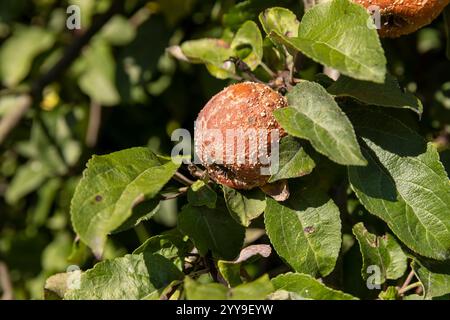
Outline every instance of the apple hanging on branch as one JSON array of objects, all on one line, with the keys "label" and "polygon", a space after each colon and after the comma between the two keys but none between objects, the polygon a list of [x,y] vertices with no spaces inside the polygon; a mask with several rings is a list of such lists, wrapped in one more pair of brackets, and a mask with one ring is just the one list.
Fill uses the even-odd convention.
[{"label": "apple hanging on branch", "polygon": [[278,145],[279,139],[287,135],[274,118],[272,112],[287,105],[286,99],[280,94],[265,84],[252,82],[241,82],[227,87],[213,97],[199,113],[196,123],[195,144],[196,153],[207,171],[210,178],[216,182],[237,189],[249,189],[265,186],[270,176],[271,158],[278,158],[273,153],[274,146]]},{"label": "apple hanging on branch", "polygon": [[450,0],[354,0],[354,2],[358,3],[375,13],[379,12],[380,16],[380,23],[381,29],[378,30],[381,37],[394,38],[412,33],[429,24],[437,17],[450,2]]}]

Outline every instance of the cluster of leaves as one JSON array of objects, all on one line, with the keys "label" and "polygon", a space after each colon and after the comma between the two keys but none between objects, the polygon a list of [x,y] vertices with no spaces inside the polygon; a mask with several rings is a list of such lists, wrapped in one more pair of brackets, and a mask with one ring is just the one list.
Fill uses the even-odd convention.
[{"label": "cluster of leaves", "polygon": [[[184,86],[184,80],[197,75],[190,68],[177,69],[176,62],[165,53],[165,48],[179,39],[182,21],[193,8],[194,1],[177,1],[168,7],[165,0],[148,3],[144,1],[76,0],[62,1],[44,0],[0,2],[0,127],[0,259],[0,263],[6,265],[9,272],[3,279],[10,279],[14,289],[13,295],[16,299],[42,298],[45,280],[51,275],[65,270],[71,265],[88,266],[92,264],[92,255],[86,247],[74,241],[75,236],[70,223],[70,202],[86,161],[94,153],[106,153],[133,145],[148,145],[156,150],[165,150],[170,144],[170,131],[184,122],[191,122],[189,115],[183,112],[190,88]],[[40,79],[46,78],[51,70],[62,60],[67,61],[69,56],[76,59],[64,69],[64,75],[43,88],[42,97],[36,97],[20,123],[5,137],[4,124],[30,100],[29,94]],[[72,46],[107,13],[112,3],[123,3],[123,10],[117,10],[75,57]],[[65,23],[74,11],[65,12],[71,4],[80,7],[82,29],[69,30]],[[107,259],[123,255],[127,251],[126,242],[109,242],[102,258]],[[173,226],[173,202],[161,209],[160,226]],[[183,11],[170,10],[172,5],[179,7],[181,2],[186,3]],[[203,100],[204,92],[192,93],[193,99]],[[208,9],[206,5],[198,8],[200,16]],[[4,283],[0,283],[0,297],[2,297]],[[177,95],[169,94],[169,89],[178,91]],[[130,238],[140,244],[133,232]],[[129,121],[123,121],[125,115]]]},{"label": "cluster of leaves", "polygon": [[[269,178],[271,183],[287,179],[291,195],[288,200],[280,203],[257,189],[244,192],[215,184],[174,159],[169,159],[150,142],[150,147],[135,147],[91,158],[79,182],[75,166],[89,155],[81,146],[79,136],[84,137],[87,105],[63,105],[34,118],[31,139],[13,148],[29,161],[20,167],[5,191],[5,199],[11,205],[38,189],[38,203],[32,210],[28,232],[35,232],[45,224],[63,222],[54,239],[46,249],[49,261],[56,255],[69,255],[70,264],[94,265],[90,270],[58,273],[48,278],[45,284],[45,298],[87,299],[429,299],[446,297],[450,292],[450,183],[448,175],[448,109],[448,83],[438,83],[431,97],[420,93],[425,109],[417,97],[400,86],[398,79],[405,80],[409,65],[397,57],[387,59],[394,43],[381,43],[365,9],[349,0],[334,0],[317,5],[303,13],[298,1],[247,0],[242,2],[212,1],[215,5],[202,7],[211,14],[212,31],[190,35],[196,39],[180,42],[180,34],[164,43],[171,55],[180,60],[180,69],[189,70],[189,64],[201,64],[213,77],[229,82],[258,79],[271,85],[279,83],[287,90],[288,107],[274,112],[276,119],[289,135],[280,142],[280,170]],[[88,101],[103,105],[144,104],[159,93],[166,92],[172,105],[178,102],[171,90],[177,90],[175,61],[164,52],[159,58],[145,41],[149,31],[156,37],[164,37],[154,26],[160,26],[154,16],[138,23],[141,15],[134,15],[132,25],[123,17],[111,20],[73,66],[76,91],[89,97]],[[170,25],[177,25],[197,6],[196,1],[161,0],[156,3]],[[2,68],[3,85],[14,87],[28,75],[31,67],[25,65],[25,71]],[[31,41],[33,47],[23,59],[27,61],[53,46],[56,37],[50,33],[49,40]],[[142,243],[129,254],[113,248],[118,239],[127,242],[134,230]],[[436,30],[429,28],[421,43],[425,52],[438,48]],[[16,46],[23,42],[19,33],[5,42],[0,55],[13,54]],[[342,74],[336,82],[320,72],[321,65],[332,68]],[[72,243],[65,219],[70,210],[71,226],[78,238]],[[45,270],[41,277],[63,271],[68,263]],[[168,132],[181,124],[171,119],[166,128]],[[11,254],[10,239],[0,249]],[[43,109],[56,89],[50,87]],[[179,5],[185,9],[173,14],[172,5]],[[113,57],[118,57],[124,65],[116,65]],[[431,123],[431,130],[423,121]]]}]

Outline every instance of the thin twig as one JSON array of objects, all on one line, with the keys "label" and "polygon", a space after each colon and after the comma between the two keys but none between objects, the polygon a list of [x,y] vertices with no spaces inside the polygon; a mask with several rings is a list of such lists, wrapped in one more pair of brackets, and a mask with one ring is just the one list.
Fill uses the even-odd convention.
[{"label": "thin twig", "polygon": [[152,14],[148,7],[143,6],[145,7],[140,8],[135,14],[130,17],[129,21],[132,26],[136,28],[137,28],[143,24],[151,15]]},{"label": "thin twig", "polygon": [[407,286],[406,287],[399,290],[398,292],[401,296],[402,295],[408,291],[410,290],[421,286],[421,282],[419,281],[417,282],[416,282]]},{"label": "thin twig", "polygon": [[[293,63],[289,64],[289,82],[290,84],[294,84],[295,62],[297,58],[297,53],[295,53],[292,57],[292,62]],[[286,51],[287,53],[287,49],[285,49]]]},{"label": "thin twig", "polygon": [[165,201],[166,200],[170,200],[175,199],[184,194],[185,193],[175,193],[177,194],[165,195],[161,195],[161,200]]},{"label": "thin twig", "polygon": [[229,73],[231,74],[227,75],[232,79],[240,82],[242,81],[246,81],[247,79],[238,75],[234,74]]},{"label": "thin twig", "polygon": [[17,106],[9,112],[4,115],[1,120],[0,125],[0,143],[1,145],[11,130],[19,123],[21,119],[30,107],[32,103],[32,99],[30,95],[26,94],[18,97]]},{"label": "thin twig", "polygon": [[291,55],[285,45],[282,46],[286,58],[285,61],[285,68],[290,71],[289,72],[290,75],[293,74],[294,64],[294,57]]},{"label": "thin twig", "polygon": [[202,170],[194,164],[190,163],[188,165],[188,169],[191,176],[202,180],[206,178],[207,172],[204,170]]},{"label": "thin twig", "polygon": [[413,270],[411,270],[402,286],[399,290],[402,290],[406,288],[411,282],[415,274]]},{"label": "thin twig", "polygon": [[[240,71],[242,75],[241,79],[245,80],[249,80],[257,83],[266,84],[255,76],[252,71],[250,67],[242,60],[238,58],[234,57],[230,57],[229,59],[224,62],[230,62],[234,63],[236,70],[236,71]],[[239,74],[235,76],[239,77]]]},{"label": "thin twig", "polygon": [[173,179],[187,186],[193,185],[194,181],[188,178],[179,172],[177,171],[173,177]]},{"label": "thin twig", "polygon": [[263,81],[262,81],[255,76],[251,71],[244,71],[243,74],[245,77],[243,78],[248,78],[245,80],[250,80],[250,81],[262,84],[267,84]]},{"label": "thin twig", "polygon": [[215,283],[216,282],[221,282],[221,280],[219,276],[219,272],[218,271],[211,253],[209,251],[208,253],[204,258],[204,262],[207,267],[208,267],[210,274]]},{"label": "thin twig", "polygon": [[190,257],[197,257],[197,258],[201,256],[197,253],[186,253],[185,256]]},{"label": "thin twig", "polygon": [[161,196],[161,200],[167,200],[174,199],[184,194],[188,191],[189,188],[187,187],[183,187],[178,189],[178,192],[169,194],[162,194]]},{"label": "thin twig", "polygon": [[336,81],[340,76],[340,72],[333,68],[324,66],[326,67],[323,68],[323,73],[332,79]]},{"label": "thin twig", "polygon": [[0,286],[2,289],[3,293],[0,299],[1,300],[13,300],[14,297],[13,292],[13,288],[11,280],[9,274],[8,268],[6,264],[4,262],[0,261]]},{"label": "thin twig", "polygon": [[90,107],[89,121],[87,130],[85,144],[90,148],[94,147],[97,143],[99,130],[100,128],[101,120],[102,108],[101,104],[95,101],[92,101]]}]

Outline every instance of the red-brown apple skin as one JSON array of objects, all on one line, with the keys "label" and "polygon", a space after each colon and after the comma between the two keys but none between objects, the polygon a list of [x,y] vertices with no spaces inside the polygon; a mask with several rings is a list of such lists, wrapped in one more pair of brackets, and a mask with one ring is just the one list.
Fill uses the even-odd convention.
[{"label": "red-brown apple skin", "polygon": [[[272,112],[287,105],[286,98],[266,85],[252,82],[244,82],[229,86],[214,96],[204,107],[199,114],[196,123],[196,152],[200,160],[207,170],[210,178],[218,183],[237,189],[250,189],[266,184],[270,175],[261,175],[261,167],[264,165],[259,162],[249,161],[253,155],[249,155],[252,150],[247,141],[245,145],[245,163],[238,163],[236,155],[238,151],[236,143],[229,145],[226,140],[227,130],[241,130],[245,132],[249,129],[266,129],[268,133],[265,140],[267,150],[270,150],[271,139],[270,130],[278,130],[279,138],[286,135],[285,131],[281,128],[273,116]],[[213,141],[202,136],[201,129],[219,129],[222,135],[225,146],[222,150],[222,154],[217,156],[207,151],[213,149],[209,144]],[[227,161],[227,148],[228,146],[228,154],[233,154],[235,162]],[[217,165],[214,160],[222,160]],[[209,153],[209,161],[206,157]]]},{"label": "red-brown apple skin", "polygon": [[371,6],[377,6],[380,8],[381,20],[381,29],[378,30],[381,37],[395,38],[404,35],[412,33],[421,28],[431,23],[443,10],[450,2],[450,0],[353,0],[353,1],[362,5],[367,8]]}]

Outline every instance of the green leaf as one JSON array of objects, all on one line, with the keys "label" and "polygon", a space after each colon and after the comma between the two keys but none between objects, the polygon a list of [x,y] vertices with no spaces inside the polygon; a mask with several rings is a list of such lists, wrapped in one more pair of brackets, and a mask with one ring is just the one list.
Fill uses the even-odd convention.
[{"label": "green leaf", "polygon": [[184,282],[184,287],[186,294],[187,300],[226,300],[227,298],[228,289],[223,285],[219,283],[212,283],[202,284],[188,277],[185,277]]},{"label": "green leaf", "polygon": [[379,298],[382,300],[397,300],[398,298],[398,291],[396,287],[394,286],[390,286],[384,291],[383,291],[379,294]]},{"label": "green leaf", "polygon": [[280,7],[274,7],[266,10],[259,15],[259,20],[264,30],[269,35],[272,31],[284,36],[289,37],[297,37],[300,24],[296,16],[293,12],[288,9]]},{"label": "green leaf", "polygon": [[177,52],[174,54],[180,59],[187,60],[192,63],[201,63],[205,64],[209,72],[214,76],[220,79],[234,78],[235,69],[231,62],[226,63],[229,58],[238,56],[253,70],[261,63],[263,52],[263,40],[258,26],[253,21],[247,21],[239,29],[230,45],[230,44],[221,39],[208,39],[210,38],[186,41],[181,46],[182,56]]},{"label": "green leaf", "polygon": [[372,105],[388,107],[407,108],[412,110],[421,115],[423,108],[422,103],[412,93],[406,92],[401,88],[396,78],[387,73],[385,82],[381,84],[365,81],[356,80],[348,77],[342,76],[327,89],[330,94],[341,96],[350,96],[364,103]]},{"label": "green leaf", "polygon": [[270,178],[268,182],[271,183],[280,180],[300,177],[311,173],[315,166],[315,162],[306,152],[300,141],[291,136],[287,136],[281,139],[279,148],[279,169],[277,173],[273,174]]},{"label": "green leaf", "polygon": [[37,161],[31,161],[19,167],[13,179],[7,189],[5,195],[5,199],[8,204],[15,204],[22,198],[28,194],[34,191],[42,185],[51,175],[47,168]]},{"label": "green leaf", "polygon": [[423,296],[421,296],[417,294],[413,294],[405,296],[404,295],[403,300],[423,300]]},{"label": "green leaf", "polygon": [[268,197],[265,213],[265,221],[266,231],[275,250],[296,272],[306,273],[314,276],[319,275],[326,276],[334,269],[341,245],[341,226],[339,209],[328,196],[316,188],[311,187],[307,188],[296,186],[286,202],[280,203]]},{"label": "green leaf", "polygon": [[176,230],[158,235],[152,237],[148,239],[132,253],[137,254],[145,252],[150,253],[157,253],[174,262],[174,264],[181,270],[184,262],[184,258],[188,252],[189,253],[193,246],[191,242],[184,239],[183,235]]},{"label": "green leaf", "polygon": [[192,184],[189,188],[187,193],[187,197],[190,204],[194,206],[202,206],[204,205],[212,209],[215,207],[217,198],[217,193],[201,180],[198,180]]},{"label": "green leaf", "polygon": [[422,137],[413,131],[400,121],[384,114],[379,110],[368,108],[359,107],[348,111],[349,116],[352,120],[358,133],[367,145],[363,150],[370,163],[365,167],[352,167],[348,169],[350,182],[353,189],[361,202],[367,210],[385,221],[398,238],[414,251],[424,256],[440,260],[444,260],[450,258],[450,216],[446,213],[450,212],[450,183],[443,166],[439,160],[439,154],[431,143],[427,144]]},{"label": "green leaf", "polygon": [[72,246],[70,254],[67,256],[67,260],[70,264],[79,265],[83,265],[92,255],[90,249],[82,242],[75,239],[76,240],[72,241]]},{"label": "green leaf", "polygon": [[161,293],[157,292],[158,293],[152,293],[143,298],[142,300],[178,300],[180,295],[180,290],[181,292],[180,285],[184,282],[180,280],[174,280],[161,291]]},{"label": "green leaf", "polygon": [[227,260],[233,260],[239,253],[243,244],[244,236],[244,228],[234,221],[228,213],[223,203],[218,203],[215,209],[211,209],[206,207],[196,207],[189,205],[184,206],[178,218],[178,228],[191,239],[200,253],[204,256],[210,249],[214,256]]},{"label": "green leaf", "polygon": [[225,27],[229,27],[234,31],[238,29],[245,21],[249,20],[253,20],[257,18],[259,13],[268,8],[276,6],[288,6],[292,0],[245,0],[234,5],[228,12],[224,14],[223,19],[223,23]]},{"label": "green leaf", "polygon": [[29,220],[27,224],[38,227],[42,226],[46,223],[49,216],[52,211],[52,209],[55,199],[61,188],[62,182],[59,178],[51,178],[42,185],[37,192],[38,199],[32,215]]},{"label": "green leaf", "polygon": [[202,284],[193,280],[188,277],[185,278],[185,285],[186,295],[188,300],[263,300],[274,290],[271,282],[268,276],[264,275],[256,280],[239,285],[234,288],[229,289],[223,285],[218,283],[212,283]]},{"label": "green leaf", "polygon": [[422,55],[427,53],[431,51],[440,50],[442,46],[441,41],[441,32],[436,29],[427,27],[418,31],[417,36],[417,49],[418,53]]},{"label": "green leaf", "polygon": [[259,256],[267,258],[271,253],[271,249],[270,245],[262,244],[258,244],[256,245],[251,245],[244,248],[240,253],[238,258],[232,261],[228,261],[220,260],[217,263],[218,269],[223,277],[229,285],[229,286],[234,287],[242,283],[241,274],[241,265],[245,262],[251,263],[256,260],[255,257]]},{"label": "green leaf", "polygon": [[432,271],[415,259],[412,264],[412,267],[417,278],[419,279],[423,286],[425,299],[430,299],[435,297],[439,297],[450,293],[450,271],[448,268],[448,264],[441,270]]},{"label": "green leaf", "polygon": [[241,264],[237,263],[238,264],[228,262],[223,260],[219,260],[217,264],[217,267],[220,273],[223,278],[228,284],[230,287],[234,287],[243,283],[240,275],[241,273]]},{"label": "green leaf", "polygon": [[388,268],[386,271],[386,275],[388,279],[397,279],[401,277],[405,272],[407,268],[407,258],[401,247],[394,237],[390,234],[386,234],[386,238],[383,238],[383,240],[386,244],[386,247],[388,251],[390,259],[390,263]]},{"label": "green leaf", "polygon": [[177,198],[167,199],[169,200],[160,201],[160,203],[159,208],[155,215],[151,218],[157,223],[167,227],[175,227],[177,223],[177,216],[179,211],[178,208],[177,201],[178,203]]},{"label": "green leaf", "polygon": [[244,226],[249,226],[252,220],[256,218],[262,214],[266,206],[265,197],[264,193],[260,189],[256,188],[251,190],[239,191],[228,187],[224,185],[222,186],[226,205],[231,216],[239,223]]},{"label": "green leaf", "polygon": [[264,300],[268,295],[274,291],[274,287],[268,276],[269,275],[264,275],[259,278],[251,282],[245,283],[239,285],[234,288],[230,289],[230,300]]},{"label": "green leaf", "polygon": [[82,240],[93,250],[96,255],[100,256],[104,248],[107,235],[120,226],[132,215],[132,210],[137,205],[156,196],[161,189],[170,179],[178,168],[179,164],[159,158],[148,149],[139,147],[124,150],[101,156],[95,156],[88,162],[87,167],[73,197],[71,205],[71,215],[73,227]]},{"label": "green leaf", "polygon": [[212,75],[220,79],[225,79],[231,76],[234,70],[235,69],[228,68],[225,62],[227,60],[235,55],[233,50],[228,43],[220,39],[201,39],[197,40],[192,40],[184,42],[181,46],[181,49],[184,55],[193,63],[204,63]]},{"label": "green leaf", "polygon": [[358,299],[349,294],[344,293],[340,291],[329,288],[309,275],[298,273],[287,273],[278,276],[271,280],[276,290],[283,290],[294,293],[298,296],[299,299],[328,300],[356,300]]},{"label": "green leaf", "polygon": [[116,15],[110,19],[107,24],[103,27],[101,31],[100,36],[104,39],[109,43],[113,45],[121,46],[129,43],[135,38],[136,34],[136,29],[133,25],[130,20],[121,15]]},{"label": "green leaf", "polygon": [[154,216],[158,211],[160,207],[160,201],[157,199],[151,199],[138,204],[132,208],[132,213],[130,217],[116,229],[111,233],[118,233],[133,228],[142,222],[148,220]]},{"label": "green leaf", "polygon": [[183,279],[183,274],[168,260],[159,254],[145,253],[129,255],[111,260],[107,260],[96,264],[94,268],[87,271],[82,274],[79,282],[79,288],[75,288],[70,290],[66,293],[64,298],[70,300],[114,300],[123,299],[132,300],[141,299],[151,294],[159,294],[168,285],[173,281]]},{"label": "green leaf", "polygon": [[383,284],[387,279],[398,279],[405,273],[407,266],[407,258],[400,246],[391,235],[387,234],[382,237],[378,237],[375,235],[368,232],[363,223],[358,223],[353,228],[353,233],[358,241],[363,259],[363,265],[361,271],[362,277],[366,280],[370,274],[368,272],[369,266],[377,266],[380,271],[379,283],[375,283],[379,285]]},{"label": "green leaf", "polygon": [[53,46],[55,40],[53,34],[44,29],[34,26],[28,27],[20,26],[16,32],[14,32],[12,36],[3,43],[0,52],[0,72],[4,86],[13,87],[20,83],[23,79],[24,80],[30,71],[33,62],[36,57]]},{"label": "green leaf", "polygon": [[256,23],[252,21],[246,21],[240,28],[237,32],[231,44],[231,48],[239,55],[239,51],[247,46],[251,47],[250,53],[246,56],[240,57],[250,68],[252,70],[256,69],[262,61],[263,53],[263,42],[261,33]]},{"label": "green leaf", "polygon": [[112,106],[118,104],[120,101],[120,96],[115,84],[115,74],[116,64],[109,45],[104,41],[97,40],[99,41],[94,41],[84,53],[84,57],[85,64],[83,72],[78,79],[78,83],[82,91],[86,94],[93,100],[105,106]]},{"label": "green leaf", "polygon": [[42,269],[48,274],[52,273],[59,272],[67,268],[67,256],[71,253],[72,247],[72,236],[70,233],[62,231],[63,232],[57,233],[53,241],[49,243],[42,253],[41,258]]},{"label": "green leaf", "polygon": [[366,161],[362,155],[352,125],[348,119],[331,96],[327,93],[325,89],[316,83],[303,81],[294,87],[287,96],[289,107],[279,109],[274,111],[274,116],[283,128],[291,135],[309,140],[315,149],[337,163],[345,165],[365,165]]},{"label": "green leaf", "polygon": [[21,142],[18,146],[20,153],[26,157],[35,160],[40,163],[45,167],[43,170],[48,172],[53,175],[61,176],[67,174],[68,169],[76,164],[82,152],[80,143],[74,136],[74,132],[77,128],[72,121],[77,121],[82,122],[84,119],[76,114],[75,110],[69,111],[67,106],[61,106],[51,111],[43,112],[38,120],[33,121],[29,140]]},{"label": "green leaf", "polygon": [[159,4],[161,12],[162,12],[169,23],[173,27],[180,21],[191,13],[197,2],[197,0],[157,0],[158,5]]},{"label": "green leaf", "polygon": [[333,68],[348,76],[356,79],[383,83],[386,71],[386,59],[375,28],[369,28],[368,24],[371,19],[365,8],[348,0],[333,0],[316,5],[305,13],[300,25],[298,36],[290,38],[276,32],[271,32],[272,39],[293,49],[300,51],[317,62]]}]

